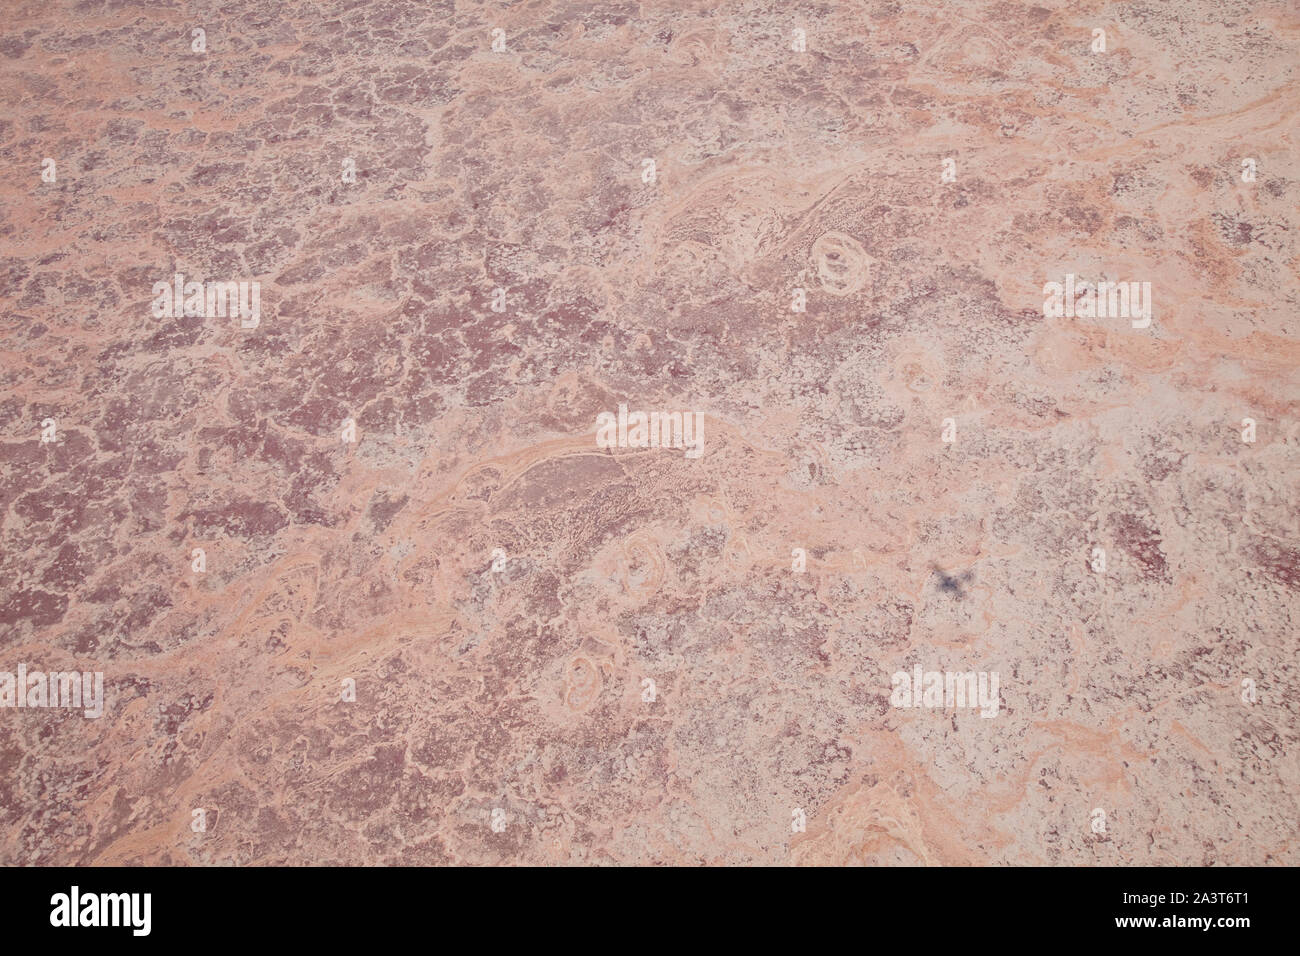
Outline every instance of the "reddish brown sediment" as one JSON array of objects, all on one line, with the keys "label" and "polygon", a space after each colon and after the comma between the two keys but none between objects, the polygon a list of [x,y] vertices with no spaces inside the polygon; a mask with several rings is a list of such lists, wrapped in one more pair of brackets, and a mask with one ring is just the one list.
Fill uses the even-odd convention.
[{"label": "reddish brown sediment", "polygon": [[[104,672],[106,713],[0,708],[0,862],[7,864],[1292,864],[1297,858],[1300,328],[1297,324],[1297,14],[1284,2],[1137,4],[1038,2],[699,3],[53,2],[17,0],[0,23],[0,667]],[[999,713],[891,706],[892,674],[914,669],[1000,674]],[[1044,315],[1044,285],[1066,277],[1152,284],[1153,321]],[[153,284],[192,280],[260,282],[261,323],[244,329],[237,317],[155,317]],[[598,447],[597,417],[620,408],[702,415],[703,451]]]}]

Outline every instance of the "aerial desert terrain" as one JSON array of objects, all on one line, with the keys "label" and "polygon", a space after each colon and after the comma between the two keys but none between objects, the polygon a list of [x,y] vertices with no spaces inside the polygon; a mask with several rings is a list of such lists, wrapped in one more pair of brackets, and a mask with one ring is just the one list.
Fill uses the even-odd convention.
[{"label": "aerial desert terrain", "polygon": [[0,863],[11,865],[1300,865],[1300,85],[1300,9],[1289,0],[801,0],[487,3],[403,0],[8,0],[0,17]]}]

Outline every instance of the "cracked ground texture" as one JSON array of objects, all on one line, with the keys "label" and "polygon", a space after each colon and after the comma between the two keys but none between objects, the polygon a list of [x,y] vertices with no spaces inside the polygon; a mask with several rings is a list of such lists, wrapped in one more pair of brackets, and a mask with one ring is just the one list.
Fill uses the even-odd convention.
[{"label": "cracked ground texture", "polygon": [[[0,669],[103,671],[106,712],[0,708],[0,862],[8,864],[1298,864],[1297,591],[1300,587],[1297,70],[1300,14],[1287,0],[854,2],[152,2],[8,0],[0,35]],[[999,713],[891,706],[891,674],[914,669],[1000,674]],[[704,451],[597,447],[596,416],[619,407],[702,413]],[[1153,321],[1045,315],[1043,286],[1065,277],[1152,283]],[[260,282],[260,325],[225,317],[155,317],[153,284],[187,280]]]}]

